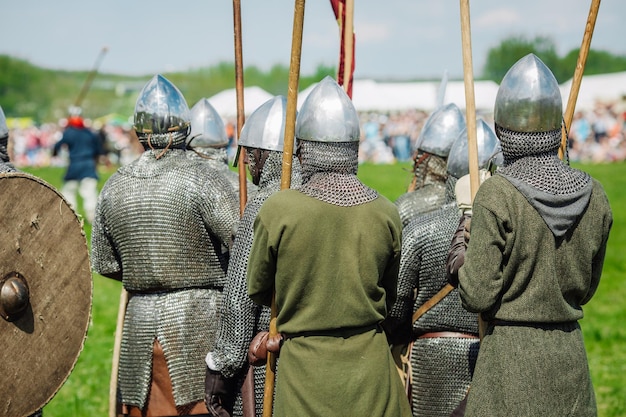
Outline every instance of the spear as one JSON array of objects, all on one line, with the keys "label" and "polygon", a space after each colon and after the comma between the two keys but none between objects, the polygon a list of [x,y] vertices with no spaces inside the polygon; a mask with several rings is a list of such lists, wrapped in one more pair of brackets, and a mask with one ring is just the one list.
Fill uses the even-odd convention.
[{"label": "spear", "polygon": [[[241,5],[240,0],[233,0],[234,30],[235,66],[236,92],[237,108],[237,121],[236,125],[237,139],[239,138],[242,127],[245,122],[244,101],[244,90],[243,69],[241,23]],[[239,186],[240,213],[242,216],[247,202],[247,181],[246,170],[244,162],[244,152],[237,152],[238,162]]]},{"label": "spear", "polygon": [[[281,190],[290,188],[295,131],[295,126],[297,106],[297,98],[300,68],[300,63],[303,27],[305,0],[296,0],[294,7],[294,20],[292,36],[292,44],[287,98],[285,131],[284,136],[284,144],[282,160],[281,185]],[[271,417],[273,409],[273,398],[275,381],[276,355],[268,350],[264,394],[263,417]],[[269,328],[269,338],[276,337],[278,333],[276,323],[277,309],[274,291],[271,303],[271,312]]]},{"label": "spear", "polygon": [[80,107],[98,71],[100,65],[108,49],[105,45],[101,50],[94,64],[94,65],[80,91],[73,105],[78,108]]},{"label": "spear", "polygon": [[468,150],[471,198],[473,200],[480,184],[479,179],[478,156],[476,122],[475,99],[474,90],[471,39],[469,0],[460,0],[461,12],[462,42],[463,63],[466,109],[466,122],[468,137]]},{"label": "spear", "polygon": [[572,121],[576,103],[587,58],[599,8],[600,4],[600,0],[592,0],[583,38],[582,42],[570,91],[563,124],[561,145],[559,149],[559,156],[562,160],[566,155],[568,134]]},{"label": "spear", "polygon": [[302,38],[305,2],[304,0],[296,0],[294,8],[294,21],[292,37],[292,44],[288,88],[286,114],[286,123],[284,137],[284,146],[282,160],[281,189],[286,189],[290,188],[291,180],[291,171],[295,132],[295,125],[297,106],[297,99],[299,79]]},{"label": "spear", "polygon": [[[241,131],[245,122],[244,99],[244,76],[242,46],[241,13],[241,0],[233,0],[234,43],[235,63],[236,98],[237,106],[236,137],[238,141]],[[241,388],[243,405],[243,416],[254,416],[255,412],[254,377],[254,372],[252,367],[249,368]],[[244,162],[245,156],[238,145],[235,165],[238,169],[239,189],[240,217],[242,217],[247,203],[247,183],[246,166]]]},{"label": "spear", "polygon": [[119,364],[123,327],[128,299],[128,292],[122,287],[120,297],[114,342],[109,391],[109,417],[116,417],[118,414],[118,400],[117,396],[118,386]]},{"label": "spear", "polygon": [[[468,138],[468,150],[471,200],[472,202],[480,185],[478,155],[475,102],[471,41],[471,39],[469,0],[460,0],[461,17],[462,47],[464,75],[465,96],[466,104],[466,123]],[[479,334],[482,338],[485,328],[485,324],[479,314]]]}]

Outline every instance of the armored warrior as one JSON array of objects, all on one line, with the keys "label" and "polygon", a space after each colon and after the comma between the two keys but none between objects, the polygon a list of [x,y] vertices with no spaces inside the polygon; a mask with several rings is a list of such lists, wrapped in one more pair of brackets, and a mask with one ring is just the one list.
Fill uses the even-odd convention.
[{"label": "armored warrior", "polygon": [[[410,353],[411,373],[411,402],[414,416],[437,417],[450,416],[463,400],[470,383],[473,369],[479,346],[478,331],[478,316],[461,308],[456,289],[450,292],[437,302],[433,301],[447,283],[445,267],[451,239],[459,222],[459,210],[454,192],[458,179],[469,173],[467,132],[465,128],[454,142],[450,150],[446,166],[448,191],[445,203],[438,209],[416,217],[403,229],[401,261],[397,293],[398,297],[385,324],[390,340],[394,346],[413,343]],[[480,168],[486,168],[499,149],[498,140],[493,130],[480,118],[477,122],[477,137]]]},{"label": "armored warrior", "polygon": [[413,179],[409,191],[398,198],[395,203],[398,208],[404,227],[415,217],[423,213],[437,209],[445,203],[446,193],[446,159],[453,143],[465,127],[465,122],[463,114],[455,104],[451,103],[438,108],[430,115],[420,133],[414,154]]},{"label": "armored warrior", "polygon": [[119,169],[106,183],[99,198],[92,235],[92,267],[95,272],[121,281],[129,296],[124,323],[119,364],[119,386],[122,402],[131,415],[195,415],[208,413],[204,402],[205,354],[214,347],[233,229],[239,217],[238,198],[233,188],[220,172],[204,162],[191,160],[185,154],[185,144],[190,128],[190,116],[187,104],[181,92],[163,76],[155,75],[141,90],[135,106],[134,127],[145,150],[134,162]]},{"label": "armored warrior", "polygon": [[[227,149],[229,142],[223,120],[215,109],[206,98],[201,98],[191,109],[191,132],[187,139],[187,157],[194,159],[200,159],[205,161],[221,172],[231,183],[237,191],[239,187],[239,177],[237,173],[229,169],[228,160]],[[247,188],[248,198],[252,198],[254,194],[256,186],[248,181]]]},{"label": "armored warrior", "polygon": [[589,372],[583,338],[578,321],[583,317],[582,306],[592,298],[599,284],[612,218],[607,197],[601,185],[586,173],[572,168],[558,157],[562,131],[562,102],[558,83],[549,69],[534,54],[528,54],[511,67],[501,82],[496,98],[494,116],[496,133],[501,141],[504,163],[493,176],[485,180],[476,193],[472,207],[470,237],[463,264],[458,271],[458,289],[463,308],[480,314],[487,325],[480,347],[466,409],[466,416],[514,415],[519,416],[557,415],[592,416],[597,414],[595,397]]},{"label": "armored warrior", "polygon": [[[207,355],[207,404],[209,409],[218,410],[221,405],[232,404],[235,397],[233,416],[243,416],[243,407],[241,393],[241,378],[248,368],[248,349],[253,338],[259,331],[267,331],[269,327],[270,310],[252,302],[247,293],[246,278],[248,260],[252,243],[254,221],[264,201],[271,195],[280,190],[286,113],[286,97],[276,96],[265,103],[253,112],[244,124],[239,142],[240,150],[246,152],[246,159],[252,180],[258,187],[257,194],[247,203],[232,247],[227,276],[227,282],[224,290],[225,300],[215,349]],[[255,414],[260,417],[263,412],[263,399],[265,370],[265,366],[254,366],[254,380]],[[301,182],[300,163],[294,155],[292,163],[291,188],[297,188]]]},{"label": "armored warrior", "polygon": [[359,122],[355,108],[343,89],[330,77],[325,77],[312,91],[303,104],[296,120],[297,155],[301,162],[303,181],[300,190],[288,189],[275,193],[263,203],[254,224],[254,234],[247,272],[248,294],[257,304],[269,305],[275,293],[277,313],[276,322],[278,331],[283,335],[276,384],[274,416],[365,415],[388,416],[410,416],[410,408],[395,368],[381,323],[394,300],[400,259],[401,223],[396,207],[374,190],[362,184],[357,177],[359,138]]}]

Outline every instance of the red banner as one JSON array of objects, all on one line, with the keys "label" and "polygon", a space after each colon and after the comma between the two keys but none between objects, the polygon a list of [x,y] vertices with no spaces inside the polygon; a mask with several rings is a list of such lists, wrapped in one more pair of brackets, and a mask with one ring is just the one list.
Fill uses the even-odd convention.
[{"label": "red banner", "polygon": [[346,1],[353,1],[351,0],[330,0],[332,8],[340,30],[341,35],[340,50],[339,65],[337,77],[337,83],[343,87],[349,97],[352,97],[353,74],[355,67],[355,36],[353,30],[352,32],[350,62],[349,78],[347,82],[347,89],[345,86],[346,82],[344,78],[346,62],[346,38],[345,33],[346,11]]}]

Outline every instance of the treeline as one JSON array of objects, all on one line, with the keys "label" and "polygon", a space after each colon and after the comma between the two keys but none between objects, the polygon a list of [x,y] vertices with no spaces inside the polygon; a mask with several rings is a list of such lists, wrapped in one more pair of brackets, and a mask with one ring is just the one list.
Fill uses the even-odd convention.
[{"label": "treeline", "polygon": [[[511,66],[521,58],[529,53],[535,53],[552,71],[559,84],[563,83],[573,77],[577,62],[580,48],[573,49],[563,56],[558,56],[556,44],[551,38],[540,36],[530,39],[523,36],[513,36],[503,40],[496,46],[489,50],[482,73],[482,79],[492,80],[499,83]],[[613,54],[608,52],[594,49],[592,44],[587,57],[585,65],[584,75],[594,75],[626,71],[626,56]]]},{"label": "treeline", "polygon": [[[42,68],[20,59],[5,55],[0,55],[0,102],[6,117],[30,117],[37,123],[46,122],[56,122],[61,118],[66,117],[69,107],[74,105],[89,76],[89,71],[61,71]],[[143,87],[153,74],[142,76],[127,76],[114,74],[98,73],[91,85],[81,104],[85,117],[95,118],[109,114],[132,115],[139,90]],[[166,73],[161,74],[173,82],[181,91],[191,106],[204,97],[209,97],[226,89],[235,88],[235,69],[233,63],[220,63],[212,67],[191,70],[186,72]],[[244,70],[245,86],[258,86],[273,94],[287,95],[289,67],[277,65],[265,73],[252,65]],[[300,89],[304,89],[327,75],[335,76],[335,68],[320,65],[312,75],[300,75],[299,82]]]},{"label": "treeline", "polygon": [[[7,117],[29,117],[38,122],[55,122],[67,115],[67,110],[76,100],[89,75],[89,71],[59,71],[37,67],[23,60],[0,54],[0,103]],[[489,50],[485,63],[475,78],[500,82],[510,67],[519,59],[532,51],[552,70],[560,84],[573,77],[580,49],[573,49],[562,57],[558,55],[556,45],[550,38],[541,36],[530,39],[520,36],[513,36],[505,39]],[[95,118],[109,114],[132,115],[138,92],[154,73],[143,76],[127,76],[114,74],[98,73],[81,105],[86,117]],[[190,106],[203,97],[209,97],[221,91],[235,87],[234,64],[223,62],[214,66],[182,72],[163,74],[180,88]],[[253,66],[244,69],[245,86],[258,86],[273,94],[287,94],[289,67],[275,64],[267,73]],[[590,49],[586,63],[584,75],[590,75],[626,71],[626,56]],[[300,74],[299,89],[304,89],[327,75],[335,76],[337,68],[320,65],[312,75]]]}]

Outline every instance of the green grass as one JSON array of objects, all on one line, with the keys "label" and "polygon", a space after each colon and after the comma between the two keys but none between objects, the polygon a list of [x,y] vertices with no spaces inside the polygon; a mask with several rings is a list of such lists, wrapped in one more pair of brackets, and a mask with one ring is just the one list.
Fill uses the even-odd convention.
[{"label": "green grass", "polygon": [[[618,417],[626,415],[626,386],[623,382],[626,374],[626,309],[624,303],[626,296],[625,263],[621,260],[626,250],[626,211],[621,210],[626,204],[626,163],[596,165],[575,165],[589,173],[602,183],[608,195],[613,210],[614,222],[608,246],[602,280],[596,295],[585,308],[585,317],[581,322],[585,338],[591,372],[595,388],[600,417]],[[49,417],[60,417],[107,416],[109,381],[113,343],[121,284],[94,274],[94,290],[91,321],[83,350],[71,375],[49,404],[44,407],[44,416]],[[410,180],[410,164],[383,165],[363,164],[359,169],[359,175],[363,182],[374,188],[393,201],[406,190]],[[26,170],[57,187],[62,185],[63,168],[41,168]],[[102,173],[100,185],[109,177],[109,173]],[[87,224],[85,232],[89,238],[91,230]]]}]

